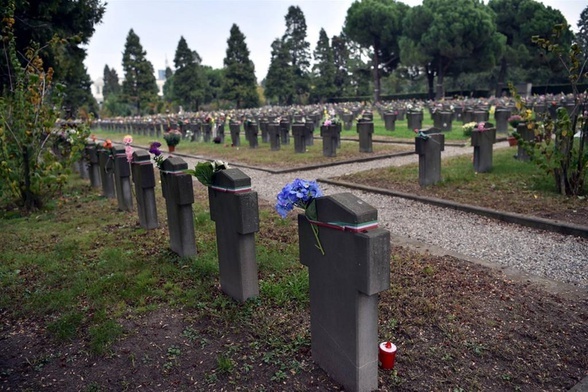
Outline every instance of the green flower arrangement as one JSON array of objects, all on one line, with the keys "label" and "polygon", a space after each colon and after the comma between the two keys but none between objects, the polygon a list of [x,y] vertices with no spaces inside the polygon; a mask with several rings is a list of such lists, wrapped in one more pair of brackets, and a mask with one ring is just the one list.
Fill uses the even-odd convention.
[{"label": "green flower arrangement", "polygon": [[173,129],[163,134],[163,136],[166,143],[168,147],[174,147],[178,145],[180,143],[182,135],[178,130],[174,129]]}]

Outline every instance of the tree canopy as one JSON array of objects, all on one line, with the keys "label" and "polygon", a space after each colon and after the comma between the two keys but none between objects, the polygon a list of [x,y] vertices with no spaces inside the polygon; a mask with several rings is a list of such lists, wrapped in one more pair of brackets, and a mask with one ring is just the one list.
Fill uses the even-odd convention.
[{"label": "tree canopy", "polygon": [[343,30],[350,39],[356,42],[362,47],[371,49],[374,87],[374,101],[380,101],[380,80],[382,72],[386,73],[396,68],[400,60],[398,41],[402,33],[404,17],[409,8],[406,4],[392,0],[361,0],[353,3],[347,12]]},{"label": "tree canopy", "polygon": [[[75,113],[80,107],[84,106],[89,110],[94,112],[98,109],[90,90],[91,82],[83,63],[86,56],[86,50],[80,46],[88,43],[95,30],[95,25],[101,21],[105,11],[105,3],[101,0],[72,1],[63,0],[28,1],[22,0],[3,0],[0,13],[14,5],[13,24],[16,50],[22,66],[26,61],[24,54],[27,48],[33,43],[38,44],[41,49],[39,55],[43,62],[44,66],[54,68],[54,81],[63,83],[65,87],[64,103],[67,107],[69,112]],[[10,90],[14,88],[11,67],[7,56],[3,54],[0,58],[0,91]],[[47,45],[55,35],[63,40],[60,46],[51,46]]]},{"label": "tree canopy", "polygon": [[122,85],[123,100],[134,108],[135,114],[142,114],[149,111],[149,107],[157,101],[158,90],[154,73],[153,65],[146,59],[146,51],[144,51],[137,34],[131,29],[128,34],[125,45],[122,62],[124,74],[124,79]]},{"label": "tree canopy", "polygon": [[245,42],[245,37],[236,24],[233,24],[230,31],[230,36],[227,41],[227,46],[226,55],[224,61],[224,75],[223,94],[226,99],[235,102],[237,108],[249,108],[259,106],[259,97],[257,93],[257,87],[254,64],[249,57],[250,53]]},{"label": "tree canopy", "polygon": [[176,103],[183,106],[184,110],[193,111],[197,111],[204,99],[207,85],[204,73],[201,65],[202,59],[196,51],[191,50],[183,36],[179,40],[174,59],[175,71],[173,77],[173,96]]},{"label": "tree canopy", "polygon": [[436,99],[444,98],[444,76],[450,72],[462,72],[468,70],[487,70],[492,68],[496,62],[496,57],[502,53],[503,37],[496,31],[495,16],[493,12],[479,0],[424,0],[422,4],[411,8],[405,21],[405,39],[403,43],[403,50],[412,53],[405,58],[419,59],[426,62],[418,65],[430,67],[430,72],[435,72],[437,79]]},{"label": "tree canopy", "polygon": [[337,70],[334,58],[334,54],[325,30],[321,28],[318,41],[314,53],[314,59],[315,63],[313,67],[313,73],[314,87],[312,93],[312,101],[322,101],[335,97],[337,88],[336,83]]}]

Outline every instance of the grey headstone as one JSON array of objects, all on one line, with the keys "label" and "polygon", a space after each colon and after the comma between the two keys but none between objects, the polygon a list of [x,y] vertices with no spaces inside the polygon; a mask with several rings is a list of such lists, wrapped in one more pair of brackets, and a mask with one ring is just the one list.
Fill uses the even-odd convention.
[{"label": "grey headstone", "polygon": [[492,124],[486,122],[485,130],[482,131],[474,130],[471,137],[471,144],[474,148],[474,170],[479,173],[484,173],[490,171],[493,165],[493,145],[496,141],[496,128],[494,128]]},{"label": "grey headstone", "polygon": [[425,139],[420,137],[415,137],[415,151],[419,156],[419,185],[423,187],[434,184],[441,181],[441,153],[444,149],[444,134],[434,133],[428,135],[429,137]]},{"label": "grey headstone", "polygon": [[[298,218],[300,255],[301,263],[309,267],[311,322],[311,340],[313,360],[348,391],[372,391],[378,387],[378,293],[390,287],[390,232],[377,228],[357,232],[318,226],[318,235],[325,252],[323,256],[316,247],[316,241],[311,224],[303,213]],[[349,192],[316,199],[318,222],[343,222],[355,226],[377,220],[377,210]]]},{"label": "grey headstone", "polygon": [[256,192],[250,191],[251,179],[240,170],[235,168],[219,171],[213,175],[213,186],[208,188],[211,219],[216,223],[217,246],[219,261],[220,280],[222,290],[237,301],[243,301],[259,295],[258,272],[255,251],[255,234],[259,229],[258,197]]},{"label": "grey headstone", "polygon": [[154,229],[159,226],[158,221],[155,194],[155,178],[153,166],[151,162],[150,154],[144,150],[137,150],[133,152],[133,161],[131,165],[133,181],[135,185],[135,192],[137,203],[138,214],[141,227],[147,229]]},{"label": "grey headstone", "polygon": [[112,146],[111,151],[114,162],[114,182],[118,204],[118,209],[122,211],[133,211],[130,164],[129,163],[126,156],[124,147],[120,146]]},{"label": "grey headstone", "polygon": [[192,205],[194,202],[194,198],[192,176],[181,172],[187,168],[187,163],[178,157],[169,157],[163,161],[160,173],[163,195],[166,202],[166,206],[169,234],[170,232],[170,248],[181,257],[188,257],[196,255],[195,231]]}]

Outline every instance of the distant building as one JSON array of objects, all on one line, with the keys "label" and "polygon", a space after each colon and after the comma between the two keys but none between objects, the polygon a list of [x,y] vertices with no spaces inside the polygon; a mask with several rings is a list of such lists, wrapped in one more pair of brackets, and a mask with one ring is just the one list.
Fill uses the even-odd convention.
[{"label": "distant building", "polygon": [[92,88],[92,93],[97,102],[99,106],[102,106],[104,99],[103,94],[103,90],[104,84],[103,77],[100,77],[95,80],[94,80]]}]

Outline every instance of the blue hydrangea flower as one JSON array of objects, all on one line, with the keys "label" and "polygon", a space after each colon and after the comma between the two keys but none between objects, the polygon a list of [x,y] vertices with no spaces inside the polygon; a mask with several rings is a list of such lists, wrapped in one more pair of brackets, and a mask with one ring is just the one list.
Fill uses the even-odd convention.
[{"label": "blue hydrangea flower", "polygon": [[323,195],[316,181],[308,181],[297,178],[290,183],[285,185],[281,191],[277,196],[276,210],[281,217],[285,218],[290,211],[295,207],[306,209],[314,198],[319,197]]}]

